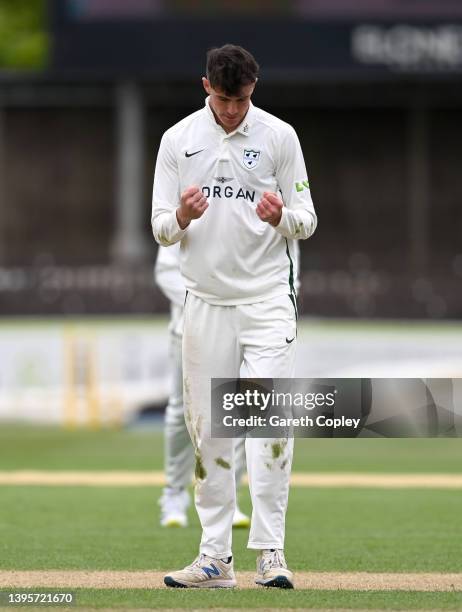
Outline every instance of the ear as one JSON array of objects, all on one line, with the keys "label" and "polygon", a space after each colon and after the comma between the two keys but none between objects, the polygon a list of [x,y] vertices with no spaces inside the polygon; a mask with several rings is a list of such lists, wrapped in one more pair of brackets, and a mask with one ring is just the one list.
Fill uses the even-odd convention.
[{"label": "ear", "polygon": [[202,77],[202,82],[204,89],[209,96],[211,93],[211,87],[210,82],[206,77]]}]

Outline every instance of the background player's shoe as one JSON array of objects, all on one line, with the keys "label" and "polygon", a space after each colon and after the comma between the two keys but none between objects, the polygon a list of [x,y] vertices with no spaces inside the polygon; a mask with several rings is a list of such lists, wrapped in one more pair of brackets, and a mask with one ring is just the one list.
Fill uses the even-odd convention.
[{"label": "background player's shoe", "polygon": [[232,524],[234,528],[249,528],[250,526],[250,517],[245,514],[241,511],[237,505],[236,506],[235,511],[233,516],[233,520]]},{"label": "background player's shoe", "polygon": [[178,489],[171,487],[166,487],[163,492],[162,496],[159,500],[159,504],[161,508],[161,517],[160,524],[164,527],[186,527],[188,523],[187,514],[187,509],[190,503],[189,493],[184,489]]},{"label": "background player's shoe", "polygon": [[261,554],[257,559],[257,575],[255,581],[258,584],[268,587],[274,587],[292,589],[294,588],[293,578],[293,574],[287,567],[283,550],[279,549],[261,550]]},{"label": "background player's shoe", "polygon": [[192,587],[199,588],[231,588],[236,586],[236,582],[233,567],[233,560],[231,557],[228,562],[202,554],[197,557],[193,563],[182,570],[170,573],[164,577],[164,582],[167,586],[181,588],[188,588]]}]

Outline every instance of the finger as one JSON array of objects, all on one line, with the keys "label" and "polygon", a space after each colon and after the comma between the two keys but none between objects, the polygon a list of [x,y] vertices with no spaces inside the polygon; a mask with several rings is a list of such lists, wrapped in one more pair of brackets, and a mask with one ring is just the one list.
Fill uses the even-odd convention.
[{"label": "finger", "polygon": [[191,198],[187,201],[189,209],[191,209],[195,210],[202,200],[202,198],[200,198],[196,200],[192,198]]},{"label": "finger", "polygon": [[270,202],[265,198],[262,198],[259,203],[258,206],[262,206],[265,207],[270,206]]},{"label": "finger", "polygon": [[258,207],[257,205],[256,211],[257,215],[261,218],[266,214],[265,210],[259,205]]},{"label": "finger", "polygon": [[257,209],[256,209],[260,216],[261,215],[266,215],[268,214],[268,210],[266,206],[260,203],[257,207]]},{"label": "finger", "polygon": [[183,192],[182,196],[182,200],[186,202],[187,202],[198,193],[200,193],[199,189],[195,187],[190,187]]},{"label": "finger", "polygon": [[271,205],[265,200],[261,202],[259,206],[263,214],[269,215],[273,214],[273,209]]},{"label": "finger", "polygon": [[202,191],[199,190],[193,194],[189,197],[190,202],[193,204],[200,202],[204,196],[203,195]]},{"label": "finger", "polygon": [[200,198],[195,204],[200,206],[204,204],[207,200],[205,196],[201,193],[201,197]]},{"label": "finger", "polygon": [[208,205],[208,203],[206,199],[204,197],[202,200],[195,205],[195,209],[200,210],[204,208],[204,207]]},{"label": "finger", "polygon": [[269,216],[267,212],[263,209],[257,209],[256,211],[258,216],[261,220],[266,222],[267,221]]},{"label": "finger", "polygon": [[192,201],[192,206],[194,207],[198,207],[203,205],[207,200],[205,196],[201,193],[200,192],[200,197],[197,198]]},{"label": "finger", "polygon": [[205,211],[208,207],[209,205],[207,201],[206,203],[199,208],[197,210],[197,214],[200,216],[202,216]]},{"label": "finger", "polygon": [[266,195],[266,199],[272,204],[278,207],[279,208],[283,206],[283,202],[282,201],[276,194],[272,193],[267,193]]}]

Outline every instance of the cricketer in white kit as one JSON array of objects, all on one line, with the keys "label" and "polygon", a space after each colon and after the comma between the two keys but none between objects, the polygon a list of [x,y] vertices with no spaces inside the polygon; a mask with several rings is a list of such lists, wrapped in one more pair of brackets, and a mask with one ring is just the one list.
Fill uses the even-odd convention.
[{"label": "cricketer in white kit", "polygon": [[[154,180],[152,222],[154,237],[163,247],[181,241],[180,256],[181,271],[188,291],[184,311],[183,362],[185,418],[195,450],[197,482],[195,501],[202,528],[200,554],[192,564],[165,577],[164,583],[176,587],[232,587],[236,585],[231,547],[232,521],[235,503],[233,439],[211,439],[211,377],[237,378],[242,364],[250,378],[292,377],[294,372],[296,336],[296,310],[294,285],[293,240],[310,238],[317,224],[301,147],[292,126],[251,104],[259,67],[249,52],[235,45],[226,45],[207,54],[207,77],[202,79],[208,97],[204,108],[187,117],[165,132],[159,149]],[[265,586],[293,588],[293,576],[286,564],[283,551],[293,440],[250,439],[246,440],[247,467],[253,510],[248,547],[259,550],[256,582]],[[273,443],[278,445],[278,453],[273,452]]]}]

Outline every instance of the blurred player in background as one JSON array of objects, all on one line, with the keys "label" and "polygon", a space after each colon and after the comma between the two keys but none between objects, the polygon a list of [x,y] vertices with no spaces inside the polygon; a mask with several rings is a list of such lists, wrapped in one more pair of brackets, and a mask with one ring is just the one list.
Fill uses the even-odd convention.
[{"label": "blurred player in background", "polygon": [[[190,500],[187,488],[191,482],[194,469],[194,451],[184,418],[182,360],[183,312],[186,289],[180,272],[179,251],[179,242],[170,248],[159,247],[155,268],[155,277],[156,283],[170,302],[169,346],[172,374],[171,389],[165,416],[165,470],[166,486],[159,501],[161,509],[161,526],[170,527],[184,527],[188,525],[187,512]],[[245,440],[240,438],[236,440],[235,453],[235,480],[237,488],[245,471]],[[250,527],[250,518],[241,511],[236,503],[232,526],[239,528]]]},{"label": "blurred player in background", "polygon": [[[159,244],[167,247],[181,240],[180,264],[187,291],[184,310],[183,357],[185,419],[195,449],[197,482],[194,501],[203,528],[199,555],[189,566],[164,576],[165,585],[175,587],[232,587],[236,586],[232,553],[232,522],[235,506],[234,461],[234,441],[230,438],[211,438],[211,378],[238,378],[243,363],[249,378],[289,378],[294,376],[297,314],[294,281],[294,240],[308,238],[315,230],[317,223],[301,148],[295,132],[291,126],[250,103],[257,80],[258,65],[252,55],[241,47],[226,45],[208,52],[206,74],[202,81],[208,97],[204,108],[187,117],[164,133],[159,150],[154,180],[152,220],[153,234]],[[258,551],[256,583],[269,587],[293,588],[293,576],[286,563],[284,554],[285,524],[293,450],[293,438],[280,439],[246,438],[247,467],[253,509],[248,547]]]}]

